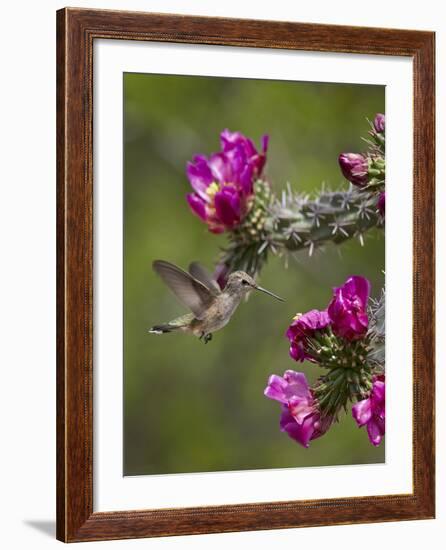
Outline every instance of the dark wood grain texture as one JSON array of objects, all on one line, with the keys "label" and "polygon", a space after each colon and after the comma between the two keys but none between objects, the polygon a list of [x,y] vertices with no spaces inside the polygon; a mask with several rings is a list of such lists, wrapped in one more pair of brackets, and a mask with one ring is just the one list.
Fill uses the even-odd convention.
[{"label": "dark wood grain texture", "polygon": [[[81,541],[298,527],[337,524],[434,518],[435,494],[434,451],[434,34],[430,32],[261,21],[77,9],[66,8],[57,12],[57,373],[57,537],[63,541]],[[413,490],[411,494],[174,509],[112,512],[93,512],[93,398],[92,387],[93,365],[93,260],[92,95],[93,41],[98,38],[221,45],[315,51],[407,56],[413,58],[414,70],[414,270],[413,375],[414,379],[413,450]]]}]

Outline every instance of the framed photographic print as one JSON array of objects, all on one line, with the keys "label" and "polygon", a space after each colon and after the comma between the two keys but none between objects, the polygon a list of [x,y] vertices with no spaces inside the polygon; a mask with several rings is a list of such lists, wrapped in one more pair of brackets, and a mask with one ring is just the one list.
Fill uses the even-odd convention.
[{"label": "framed photographic print", "polygon": [[67,542],[433,518],[434,509],[434,33],[429,32],[65,8],[57,13],[57,91],[58,201],[57,538]]}]

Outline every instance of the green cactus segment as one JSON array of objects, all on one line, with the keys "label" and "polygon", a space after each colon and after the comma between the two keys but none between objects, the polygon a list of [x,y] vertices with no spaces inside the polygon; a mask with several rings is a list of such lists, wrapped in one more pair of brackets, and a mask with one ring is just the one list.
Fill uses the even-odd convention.
[{"label": "green cactus segment", "polygon": [[310,200],[304,197],[290,193],[287,200],[275,204],[271,211],[271,217],[266,228],[268,232],[277,244],[290,251],[295,251],[307,248],[311,254],[314,249],[329,242],[338,244],[355,237],[361,238],[367,231],[382,224],[376,205],[377,200],[375,195],[351,189],[347,191],[321,193],[315,200]]},{"label": "green cactus segment", "polygon": [[368,335],[356,341],[348,341],[337,336],[330,329],[321,333],[316,333],[315,337],[307,340],[307,347],[312,350],[311,354],[320,366],[328,371],[317,380],[313,393],[318,403],[322,416],[330,416],[336,420],[342,408],[346,411],[347,403],[366,398],[372,387],[373,366],[367,358],[372,349]]},{"label": "green cactus segment", "polygon": [[269,216],[269,212],[273,201],[273,197],[269,183],[265,181],[257,180],[254,185],[254,193],[248,214],[241,225],[233,232],[234,237],[241,242],[249,243],[261,241],[267,237],[265,226]]},{"label": "green cactus segment", "polygon": [[350,402],[354,402],[367,398],[372,388],[372,371],[370,366],[366,363],[359,367],[352,368],[338,367],[329,370],[329,372],[319,378],[313,390],[314,397],[317,401],[321,415],[331,417],[337,421],[342,410],[347,411],[347,406]]},{"label": "green cactus segment", "polygon": [[318,248],[329,243],[339,244],[353,238],[358,238],[363,244],[364,234],[373,228],[383,226],[383,221],[377,210],[377,193],[351,188],[345,191],[322,192],[314,199],[292,192],[290,188],[284,192],[280,201],[274,198],[267,183],[258,181],[255,187],[255,195],[251,209],[243,224],[230,234],[228,246],[224,250],[220,261],[225,263],[231,271],[241,269],[254,276],[258,274],[267,260],[269,254],[284,255],[306,249],[310,255]]},{"label": "green cactus segment", "polygon": [[371,349],[368,336],[355,341],[346,340],[335,335],[330,328],[324,330],[324,333],[317,332],[315,337],[306,339],[306,345],[310,353],[316,362],[320,363],[325,368],[331,369],[344,368],[359,369],[363,367],[367,361],[368,353]]}]

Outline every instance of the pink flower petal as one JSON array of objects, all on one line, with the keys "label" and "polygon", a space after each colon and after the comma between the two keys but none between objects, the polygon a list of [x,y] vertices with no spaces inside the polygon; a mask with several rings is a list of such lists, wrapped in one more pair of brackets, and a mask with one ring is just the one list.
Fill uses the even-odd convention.
[{"label": "pink flower petal", "polygon": [[364,426],[367,422],[369,422],[372,416],[371,400],[369,398],[360,401],[352,407],[352,414],[358,425],[360,427]]},{"label": "pink flower petal", "polygon": [[194,213],[204,221],[206,221],[207,216],[206,215],[206,208],[205,203],[198,195],[194,193],[189,193],[186,197],[190,207]]}]

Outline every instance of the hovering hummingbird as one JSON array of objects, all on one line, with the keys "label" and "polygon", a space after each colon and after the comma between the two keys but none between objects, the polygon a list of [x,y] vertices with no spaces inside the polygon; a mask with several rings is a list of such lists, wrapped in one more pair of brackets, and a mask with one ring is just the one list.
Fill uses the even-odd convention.
[{"label": "hovering hummingbird", "polygon": [[191,333],[208,343],[212,338],[212,333],[224,327],[229,321],[244,296],[254,289],[261,291],[281,301],[285,301],[271,292],[257,285],[254,279],[242,271],[236,271],[230,274],[225,288],[221,290],[219,285],[209,272],[198,262],[191,262],[188,272],[166,261],[156,260],[152,265],[154,270],[162,279],[181,302],[193,312],[166,323],[154,326],[148,332],[152,334],[163,334],[178,331]]}]

